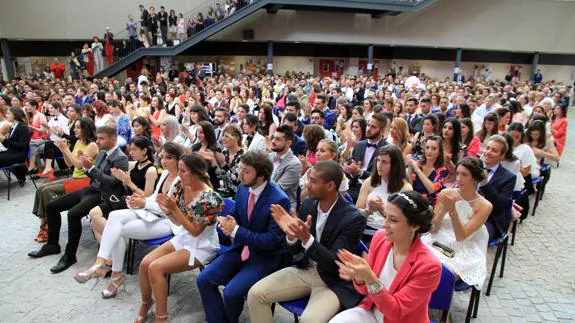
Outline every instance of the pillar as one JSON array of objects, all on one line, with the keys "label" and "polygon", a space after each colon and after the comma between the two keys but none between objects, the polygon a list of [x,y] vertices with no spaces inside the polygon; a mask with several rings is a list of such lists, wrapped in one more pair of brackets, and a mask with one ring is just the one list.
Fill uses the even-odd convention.
[{"label": "pillar", "polygon": [[267,63],[266,70],[268,74],[273,74],[273,42],[269,41],[268,43],[267,54]]},{"label": "pillar", "polygon": [[454,71],[454,80],[457,80],[457,76],[461,75],[461,66],[462,54],[462,50],[461,48],[457,48],[456,55]]},{"label": "pillar", "polygon": [[368,54],[367,71],[367,75],[369,78],[372,74],[374,67],[374,61],[373,57],[374,45],[369,45],[368,48]]},{"label": "pillar", "polygon": [[7,39],[0,39],[0,45],[2,50],[4,63],[6,71],[6,75],[5,76],[6,80],[12,80],[14,77],[14,66],[12,62],[12,60],[11,53],[9,48]]},{"label": "pillar", "polygon": [[535,76],[535,75],[537,72],[539,60],[540,54],[537,52],[536,51],[533,55],[531,75],[531,80],[534,80]]}]

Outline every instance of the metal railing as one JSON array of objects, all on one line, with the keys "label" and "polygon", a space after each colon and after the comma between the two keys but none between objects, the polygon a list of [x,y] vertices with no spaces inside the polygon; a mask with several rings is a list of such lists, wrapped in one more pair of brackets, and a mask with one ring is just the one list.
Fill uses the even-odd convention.
[{"label": "metal railing", "polygon": [[[183,14],[184,26],[183,34],[178,33],[178,29],[177,24],[175,36],[171,32],[168,24],[167,31],[163,34],[158,20],[156,30],[152,30],[152,26],[148,25],[145,35],[149,47],[167,47],[176,46],[195,34],[212,25],[216,24],[232,15],[247,6],[260,0],[240,0],[236,1],[236,7],[228,9],[225,0],[206,0],[199,4],[193,9]],[[127,27],[113,34],[114,35],[117,59],[121,59],[139,48],[146,47],[142,41],[140,34],[142,28],[141,21],[136,22],[137,35],[135,41],[131,40],[129,36],[129,31]],[[221,11],[216,9],[218,4],[220,5]],[[207,14],[213,9],[213,15]],[[179,14],[177,13],[178,18],[177,22],[179,22]],[[201,14],[203,19],[198,16]]]}]

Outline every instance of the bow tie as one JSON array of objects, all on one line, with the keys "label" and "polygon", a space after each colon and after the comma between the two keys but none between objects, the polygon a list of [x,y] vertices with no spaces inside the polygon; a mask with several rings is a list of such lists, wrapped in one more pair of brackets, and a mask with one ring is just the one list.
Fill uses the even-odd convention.
[{"label": "bow tie", "polygon": [[488,175],[493,173],[495,171],[493,169],[489,168],[483,168],[487,171]]},{"label": "bow tie", "polygon": [[55,120],[53,121],[58,121],[58,118],[56,117],[52,118]]},{"label": "bow tie", "polygon": [[377,148],[378,145],[376,144],[367,143],[366,148]]}]

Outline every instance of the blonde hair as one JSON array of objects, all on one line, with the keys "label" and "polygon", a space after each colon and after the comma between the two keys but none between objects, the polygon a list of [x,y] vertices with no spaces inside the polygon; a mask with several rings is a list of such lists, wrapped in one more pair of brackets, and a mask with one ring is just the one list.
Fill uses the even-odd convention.
[{"label": "blonde hair", "polygon": [[407,122],[402,118],[394,118],[392,122],[393,126],[395,123],[395,127],[397,132],[398,141],[394,144],[403,152],[405,148],[407,145],[409,137],[409,132]]},{"label": "blonde hair", "polygon": [[318,144],[319,147],[319,144],[324,144],[327,146],[328,150],[335,154],[334,160],[338,161],[338,147],[336,142],[332,140],[328,139],[322,139]]}]

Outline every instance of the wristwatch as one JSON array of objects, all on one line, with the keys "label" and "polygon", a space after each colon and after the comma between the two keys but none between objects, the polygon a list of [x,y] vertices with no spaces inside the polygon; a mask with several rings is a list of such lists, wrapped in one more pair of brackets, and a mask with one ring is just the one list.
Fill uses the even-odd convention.
[{"label": "wristwatch", "polygon": [[380,280],[376,280],[374,283],[370,284],[367,285],[367,289],[369,294],[376,294],[383,290],[383,285]]}]

